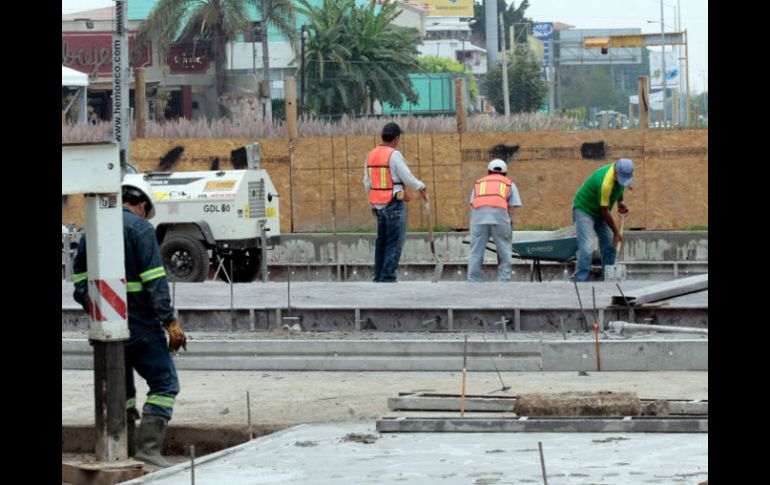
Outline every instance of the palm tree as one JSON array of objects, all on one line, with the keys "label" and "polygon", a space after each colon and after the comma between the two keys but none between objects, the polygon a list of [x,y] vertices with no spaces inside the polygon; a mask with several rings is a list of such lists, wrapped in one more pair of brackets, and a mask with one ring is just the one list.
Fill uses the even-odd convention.
[{"label": "palm tree", "polygon": [[417,57],[420,38],[417,30],[395,26],[392,22],[399,14],[395,4],[384,5],[379,9],[373,2],[366,6],[357,6],[354,0],[339,1],[324,0],[322,7],[315,7],[306,0],[299,0],[301,5],[297,11],[308,17],[310,34],[306,47],[306,80],[309,87],[308,103],[313,111],[327,113],[368,113],[374,99],[400,106],[404,98],[413,103],[419,101],[408,75],[419,71]]},{"label": "palm tree", "polygon": [[[269,44],[267,36],[269,26],[274,27],[278,33],[289,39],[292,46],[296,52],[296,16],[293,2],[290,0],[253,0],[261,17],[262,39],[263,71],[263,81],[269,81],[269,72],[270,67],[269,58]],[[268,121],[272,121],[272,96],[269,91],[265,106],[265,117]]]},{"label": "palm tree", "polygon": [[[227,74],[226,46],[228,42],[235,41],[239,35],[248,32],[252,26],[247,8],[249,0],[159,0],[139,30],[137,45],[142,46],[154,40],[162,63],[167,55],[172,42],[204,43],[210,46],[209,53],[213,58],[215,65],[217,95],[221,96],[225,90]],[[224,112],[220,104],[220,113]]]}]

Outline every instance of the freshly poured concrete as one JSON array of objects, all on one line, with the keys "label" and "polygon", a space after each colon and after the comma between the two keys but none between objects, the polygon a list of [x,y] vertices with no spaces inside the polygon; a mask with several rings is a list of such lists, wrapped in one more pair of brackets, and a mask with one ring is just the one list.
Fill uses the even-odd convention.
[{"label": "freshly poured concrete", "polygon": [[[537,442],[542,442],[549,484],[627,484],[648,483],[671,484],[694,484],[708,478],[708,436],[703,434],[534,433],[427,433],[377,434],[372,423],[333,423],[327,424],[301,425],[198,459],[195,466],[195,483],[199,485],[294,484],[362,484],[366,483],[451,484],[494,484],[543,483]],[[130,481],[125,484],[184,485],[191,483],[190,463],[181,463],[171,468]],[[344,440],[349,433],[370,434],[379,437],[371,444]]]}]

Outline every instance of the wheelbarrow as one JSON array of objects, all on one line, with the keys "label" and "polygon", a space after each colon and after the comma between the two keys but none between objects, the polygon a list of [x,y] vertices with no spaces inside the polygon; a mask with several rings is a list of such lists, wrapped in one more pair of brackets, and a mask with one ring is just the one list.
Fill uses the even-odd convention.
[{"label": "wheelbarrow", "polygon": [[[530,281],[534,281],[535,272],[537,271],[538,281],[542,282],[541,261],[548,261],[566,264],[576,261],[577,243],[577,236],[564,238],[546,239],[512,242],[512,256],[517,259],[532,260],[532,268],[530,274]],[[486,249],[495,253],[497,252],[495,248],[487,244]],[[470,241],[463,241],[464,244],[470,244]]]},{"label": "wheelbarrow", "polygon": [[520,259],[531,259],[533,263],[529,281],[533,281],[535,272],[537,271],[538,281],[542,282],[541,261],[548,261],[566,264],[572,262],[576,259],[576,254],[578,246],[577,241],[577,237],[566,237],[568,238],[547,239],[513,242],[512,247],[513,257]]}]

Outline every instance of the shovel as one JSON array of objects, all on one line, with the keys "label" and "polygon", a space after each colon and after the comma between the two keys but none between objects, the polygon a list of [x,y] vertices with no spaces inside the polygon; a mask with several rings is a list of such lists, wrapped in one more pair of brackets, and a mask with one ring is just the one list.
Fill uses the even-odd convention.
[{"label": "shovel", "polygon": [[[616,246],[616,263],[613,265],[609,265],[605,267],[604,276],[604,281],[625,281],[626,277],[626,265],[617,262],[620,258],[621,253],[620,252],[622,241],[620,241]],[[620,218],[621,222],[619,230],[621,237],[623,234],[624,224],[626,215],[621,213]]]},{"label": "shovel", "polygon": [[428,218],[429,226],[429,238],[431,251],[435,264],[434,274],[431,280],[434,283],[439,281],[442,275],[444,263],[436,253],[433,232],[433,222],[429,199],[427,191],[423,191],[424,196],[423,198],[424,202],[423,207]]}]

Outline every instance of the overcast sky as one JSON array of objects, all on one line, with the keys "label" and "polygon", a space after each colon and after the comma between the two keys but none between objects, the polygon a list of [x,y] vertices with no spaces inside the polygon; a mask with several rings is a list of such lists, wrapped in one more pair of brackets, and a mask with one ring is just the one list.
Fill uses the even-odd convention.
[{"label": "overcast sky", "polygon": [[[681,17],[680,30],[688,29],[690,85],[693,93],[703,92],[708,87],[708,0],[530,0],[530,6],[526,12],[528,17],[540,22],[563,22],[582,29],[599,28],[641,28],[643,33],[660,32],[661,1],[663,1],[664,22],[667,31],[674,31],[677,26],[677,16]],[[62,14],[114,5],[113,0],[62,0]],[[677,11],[677,6],[681,7],[681,15]]]}]

